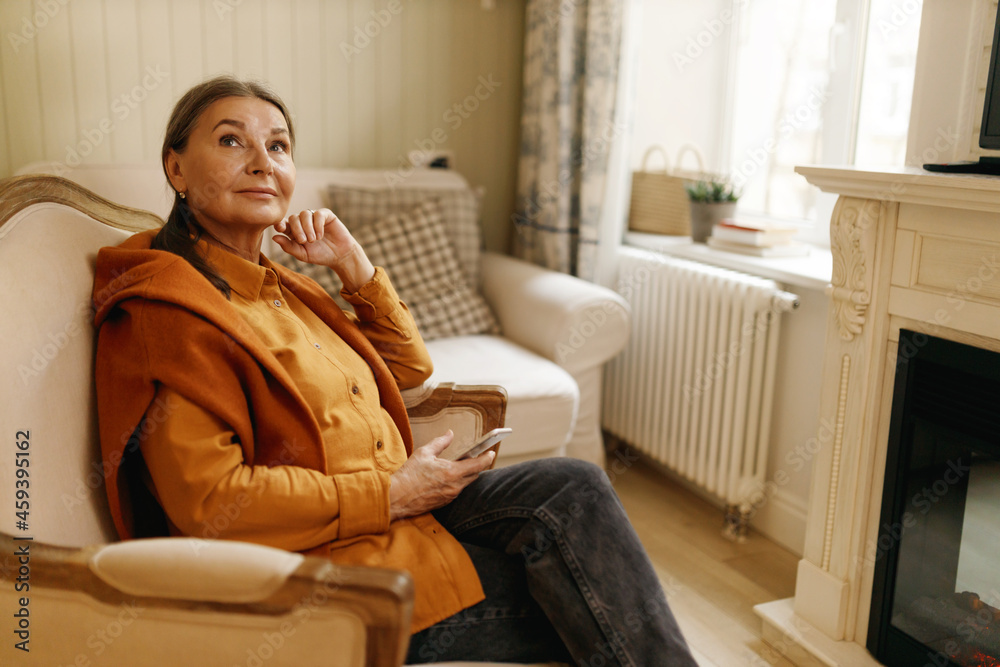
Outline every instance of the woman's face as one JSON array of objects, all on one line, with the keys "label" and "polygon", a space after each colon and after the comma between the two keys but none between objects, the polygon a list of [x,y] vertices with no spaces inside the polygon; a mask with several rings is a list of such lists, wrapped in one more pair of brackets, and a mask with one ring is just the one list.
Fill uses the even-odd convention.
[{"label": "woman's face", "polygon": [[204,111],[191,134],[183,153],[170,152],[167,157],[167,171],[174,189],[185,193],[187,202],[201,225],[210,228],[219,225],[229,228],[242,226],[263,227],[275,224],[284,217],[294,188],[295,172],[287,124],[280,110],[269,102],[256,98],[228,97],[216,101]]}]

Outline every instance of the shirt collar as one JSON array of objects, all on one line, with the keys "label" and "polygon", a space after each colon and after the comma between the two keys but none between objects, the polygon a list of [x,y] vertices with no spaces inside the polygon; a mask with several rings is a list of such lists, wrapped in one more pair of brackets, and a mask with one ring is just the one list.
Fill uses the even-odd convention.
[{"label": "shirt collar", "polygon": [[260,263],[256,264],[207,242],[203,237],[197,244],[198,248],[212,267],[227,281],[233,291],[250,300],[258,299],[265,282],[277,283],[277,274],[272,263],[261,252]]}]

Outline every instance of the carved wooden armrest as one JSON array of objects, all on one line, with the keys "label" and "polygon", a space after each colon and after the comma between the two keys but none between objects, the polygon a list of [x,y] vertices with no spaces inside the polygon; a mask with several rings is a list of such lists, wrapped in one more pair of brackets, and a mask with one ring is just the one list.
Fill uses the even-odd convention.
[{"label": "carved wooden armrest", "polygon": [[[455,439],[477,439],[487,432],[504,425],[507,400],[507,394],[505,388],[495,385],[457,385],[453,383],[439,383],[426,385],[403,391],[403,396],[413,432],[415,446],[421,446],[432,438],[442,434],[449,428],[455,433]],[[490,449],[498,453],[500,442]]]},{"label": "carved wooden armrest", "polygon": [[[133,664],[156,664],[158,650],[170,651],[179,628],[219,623],[219,641],[233,640],[232,655],[240,660],[248,645],[255,647],[268,636],[281,638],[281,644],[317,635],[325,641],[306,647],[316,655],[330,655],[364,632],[364,664],[373,667],[402,665],[409,639],[414,589],[409,573],[368,567],[338,566],[327,560],[246,543],[190,538],[155,538],[82,548],[62,548],[0,534],[0,585],[14,595],[12,605],[5,600],[3,608],[15,614],[19,596],[27,600],[31,623],[35,629],[45,616],[63,624],[57,637],[36,628],[30,635],[31,656],[50,664],[74,664],[75,657],[92,649],[94,631],[105,627],[99,609],[119,614],[119,624],[132,621],[118,609],[138,609],[147,625],[128,632],[137,634],[153,657],[127,659]],[[294,652],[275,648],[267,664],[296,664]],[[87,607],[97,609],[90,624],[78,611],[82,597]],[[6,640],[0,656],[21,654]],[[31,587],[18,593],[19,577]],[[186,649],[201,652],[203,647],[192,646]]]}]

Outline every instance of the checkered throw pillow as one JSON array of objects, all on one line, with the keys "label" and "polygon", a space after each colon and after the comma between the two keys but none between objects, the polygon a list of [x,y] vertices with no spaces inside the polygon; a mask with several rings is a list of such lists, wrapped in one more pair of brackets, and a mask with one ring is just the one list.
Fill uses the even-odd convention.
[{"label": "checkered throw pillow", "polygon": [[[365,250],[372,263],[384,268],[403,302],[407,304],[425,341],[450,336],[499,332],[499,326],[489,306],[460,269],[455,250],[449,242],[438,199],[429,199],[403,213],[391,215],[354,230],[352,234]],[[303,263],[282,251],[272,260],[315,280],[349,313],[353,308],[339,295],[343,285],[335,272],[327,267]]]},{"label": "checkered throw pillow", "polygon": [[482,333],[499,333],[499,325],[484,299],[469,282],[460,268],[456,253],[449,240],[439,201],[431,198],[403,213],[394,214],[363,226],[352,233],[374,264],[384,267],[400,297],[408,306],[424,339],[429,340],[446,337]]},{"label": "checkered throw pillow", "polygon": [[393,214],[406,212],[427,199],[437,199],[440,203],[446,233],[455,250],[459,264],[471,286],[478,286],[480,275],[479,265],[481,246],[479,215],[482,191],[468,188],[454,190],[419,188],[408,188],[362,189],[332,185],[327,189],[332,209],[352,233],[364,226]]}]

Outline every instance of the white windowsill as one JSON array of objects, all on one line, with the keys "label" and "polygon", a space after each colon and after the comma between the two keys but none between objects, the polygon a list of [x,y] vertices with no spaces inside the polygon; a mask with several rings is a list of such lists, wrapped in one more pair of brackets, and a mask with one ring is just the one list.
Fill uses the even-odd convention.
[{"label": "white windowsill", "polygon": [[764,258],[722,251],[692,241],[690,237],[671,236],[628,231],[625,235],[625,245],[646,249],[744,272],[803,288],[824,290],[830,282],[832,273],[832,255],[829,249],[811,246],[809,256],[782,258]]}]

